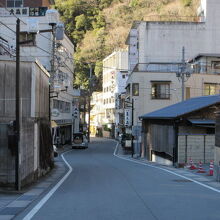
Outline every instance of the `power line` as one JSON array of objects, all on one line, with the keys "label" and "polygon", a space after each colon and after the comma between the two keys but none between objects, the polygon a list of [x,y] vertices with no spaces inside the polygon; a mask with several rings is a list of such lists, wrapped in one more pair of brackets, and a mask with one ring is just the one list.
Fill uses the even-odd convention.
[{"label": "power line", "polygon": [[52,42],[54,42],[49,38],[40,33],[38,34],[40,35],[46,39]]},{"label": "power line", "polygon": [[0,24],[1,24],[10,30],[15,34],[16,34],[16,32],[5,24],[1,21],[0,20]]},{"label": "power line", "polygon": [[0,35],[3,35],[7,37],[13,39],[11,40],[15,40],[15,38],[3,33],[0,33]]},{"label": "power line", "polygon": [[40,47],[36,45],[37,48],[52,56],[52,53],[51,53]]}]

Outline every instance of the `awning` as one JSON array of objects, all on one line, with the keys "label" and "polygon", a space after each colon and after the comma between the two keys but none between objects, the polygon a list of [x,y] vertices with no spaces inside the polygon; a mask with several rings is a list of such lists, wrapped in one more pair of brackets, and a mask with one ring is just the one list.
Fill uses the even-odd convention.
[{"label": "awning", "polygon": [[187,120],[193,124],[193,125],[201,127],[215,127],[215,120],[205,119],[189,119]]},{"label": "awning", "polygon": [[57,123],[55,121],[51,121],[51,127],[53,128],[58,127]]}]

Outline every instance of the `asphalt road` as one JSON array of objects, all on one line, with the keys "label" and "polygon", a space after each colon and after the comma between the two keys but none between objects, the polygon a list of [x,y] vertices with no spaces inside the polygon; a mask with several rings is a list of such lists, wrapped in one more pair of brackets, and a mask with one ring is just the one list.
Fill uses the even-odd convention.
[{"label": "asphalt road", "polygon": [[[141,165],[115,157],[113,154],[116,144],[114,141],[101,139],[97,139],[90,144],[89,149],[83,150],[74,150],[66,154],[65,158],[73,169],[69,176],[60,187],[34,216],[33,219],[38,220],[61,220],[59,219],[72,220],[140,220],[144,219],[149,220],[215,220],[220,219],[220,194],[203,187],[199,185],[158,169]],[[32,209],[31,205],[20,217],[25,215]]]}]

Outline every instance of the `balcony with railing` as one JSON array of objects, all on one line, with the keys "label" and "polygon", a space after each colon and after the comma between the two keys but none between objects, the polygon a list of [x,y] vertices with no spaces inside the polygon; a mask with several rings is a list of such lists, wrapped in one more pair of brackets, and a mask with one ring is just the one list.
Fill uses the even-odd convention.
[{"label": "balcony with railing", "polygon": [[170,15],[149,15],[148,17],[148,15],[144,17],[144,20],[150,22],[191,22],[198,23],[203,22],[205,21],[205,17],[204,15],[198,16],[186,16],[172,15],[168,14]]},{"label": "balcony with railing", "polygon": [[174,73],[179,72],[182,64],[180,63],[141,63],[137,64],[134,70],[134,71],[147,72],[167,72],[171,73],[172,72]]}]

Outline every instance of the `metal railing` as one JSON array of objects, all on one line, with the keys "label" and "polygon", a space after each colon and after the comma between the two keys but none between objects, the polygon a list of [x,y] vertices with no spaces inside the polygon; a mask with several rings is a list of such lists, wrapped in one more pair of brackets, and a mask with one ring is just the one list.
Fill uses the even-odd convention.
[{"label": "metal railing", "polygon": [[181,65],[180,63],[140,63],[136,65],[135,70],[137,71],[154,72],[173,72],[175,73],[180,71]]},{"label": "metal railing", "polygon": [[152,22],[150,21],[161,22],[191,22],[200,23],[204,21],[205,19],[205,17],[203,16],[186,16],[170,15],[152,15],[148,16],[145,16],[144,19],[146,21]]}]

